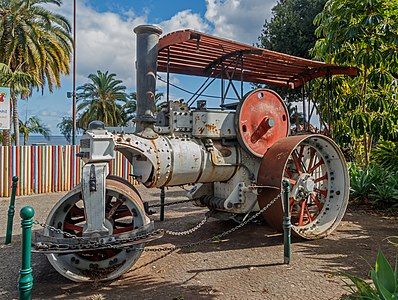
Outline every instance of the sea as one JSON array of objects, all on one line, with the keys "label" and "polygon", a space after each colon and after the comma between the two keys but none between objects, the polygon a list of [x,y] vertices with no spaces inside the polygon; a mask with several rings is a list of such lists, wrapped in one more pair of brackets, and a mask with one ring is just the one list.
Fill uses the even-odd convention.
[{"label": "sea", "polygon": [[[49,141],[42,136],[30,135],[26,144],[27,145],[71,145],[72,143],[67,141],[64,136],[60,135],[53,135],[49,137]],[[81,136],[77,136],[76,139],[76,145],[79,145]],[[21,143],[19,144],[23,145],[23,137],[21,137]]]},{"label": "sea", "polygon": [[[49,139],[50,140],[45,139],[43,136],[39,135],[29,135],[28,141],[27,141],[26,145],[71,145],[72,143],[67,141],[63,135],[51,135]],[[135,132],[135,127],[136,126],[132,125],[131,126],[123,127],[105,127],[105,129],[112,133],[122,133],[131,134]],[[76,136],[76,145],[80,145],[80,141],[81,135],[77,135],[79,136]],[[23,145],[23,135],[21,135],[20,138],[20,145]]]}]

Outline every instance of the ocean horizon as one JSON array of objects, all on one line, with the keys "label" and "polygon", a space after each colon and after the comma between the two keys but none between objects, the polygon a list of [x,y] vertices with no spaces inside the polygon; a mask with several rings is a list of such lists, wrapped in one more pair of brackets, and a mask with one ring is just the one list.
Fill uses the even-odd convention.
[{"label": "ocean horizon", "polygon": [[[30,135],[27,141],[26,145],[71,145],[72,143],[67,141],[64,136],[60,135],[51,135],[48,140],[42,136],[34,135]],[[76,139],[76,145],[79,145],[81,136],[77,136]],[[21,136],[21,140],[20,145],[23,145],[23,136]]]}]

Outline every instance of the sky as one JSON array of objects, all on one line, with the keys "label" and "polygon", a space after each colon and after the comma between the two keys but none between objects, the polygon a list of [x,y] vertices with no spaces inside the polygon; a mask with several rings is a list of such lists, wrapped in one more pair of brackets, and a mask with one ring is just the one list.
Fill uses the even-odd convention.
[{"label": "sky", "polygon": [[[143,24],[155,24],[162,28],[164,34],[183,29],[191,29],[225,38],[252,45],[256,43],[266,19],[270,21],[272,8],[278,0],[138,0],[121,0],[117,1],[97,0],[77,0],[76,29],[77,34],[76,41],[76,83],[77,87],[89,82],[88,75],[98,70],[115,73],[127,88],[127,92],[135,91],[135,35],[133,31],[134,27]],[[60,135],[57,125],[64,117],[72,117],[72,101],[66,97],[68,91],[72,91],[72,75],[62,76],[61,87],[52,93],[37,91],[26,101],[21,99],[18,105],[20,117],[23,121],[31,116],[37,116],[50,128],[52,135]],[[73,0],[63,0],[63,4],[60,8],[51,4],[46,7],[52,11],[62,14],[73,23]],[[173,76],[170,81],[194,92],[200,84],[199,80],[183,79]],[[187,98],[180,91],[171,89],[171,99]],[[164,91],[164,84],[158,81],[158,92]]]}]

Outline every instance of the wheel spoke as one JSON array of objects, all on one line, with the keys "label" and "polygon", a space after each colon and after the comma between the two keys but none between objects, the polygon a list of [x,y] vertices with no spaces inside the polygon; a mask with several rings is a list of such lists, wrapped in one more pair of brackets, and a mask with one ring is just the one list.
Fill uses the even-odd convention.
[{"label": "wheel spoke", "polygon": [[114,223],[114,227],[126,227],[133,226],[133,223],[131,222],[128,223],[115,221]]},{"label": "wheel spoke", "polygon": [[81,218],[68,219],[67,222],[69,222],[71,224],[77,224],[85,221],[86,220],[85,217],[79,217]]},{"label": "wheel spoke", "polygon": [[299,153],[296,148],[294,151],[295,154],[296,152],[296,155],[298,162],[300,165],[301,169],[303,172],[307,172],[307,168],[305,166],[303,159],[303,154],[304,146],[300,146],[301,148]]},{"label": "wheel spoke", "polygon": [[304,214],[306,206],[306,201],[303,201],[301,205],[300,210],[299,219],[298,226],[303,226],[303,222]]},{"label": "wheel spoke", "polygon": [[308,170],[311,170],[312,166],[313,165],[316,152],[315,149],[311,148],[310,149],[310,160],[308,166]]},{"label": "wheel spoke", "polygon": [[112,217],[115,213],[121,204],[124,204],[122,203],[124,202],[119,199],[117,199],[110,210],[109,211],[106,215],[107,220],[108,219],[111,219]]},{"label": "wheel spoke", "polygon": [[63,227],[64,232],[66,230],[71,230],[81,232],[83,231],[83,227],[81,226],[80,226],[73,224],[70,223],[65,221]]},{"label": "wheel spoke", "polygon": [[293,161],[295,165],[297,173],[300,175],[302,174],[302,170],[301,167],[300,162],[295,151],[293,151],[292,154]]},{"label": "wheel spoke", "polygon": [[132,226],[128,226],[130,227],[125,227],[121,228],[113,229],[113,234],[118,234],[128,232],[134,230],[134,227]]},{"label": "wheel spoke", "polygon": [[303,145],[298,146],[300,147],[300,150],[298,158],[301,160],[302,159],[305,146]]},{"label": "wheel spoke", "polygon": [[294,185],[298,182],[295,180],[290,178],[284,177],[283,180],[285,180],[290,181],[288,182],[292,185]]},{"label": "wheel spoke", "polygon": [[305,211],[307,215],[309,222],[308,223],[312,222],[313,220],[310,212],[307,205],[305,207]]},{"label": "wheel spoke", "polygon": [[313,173],[313,171],[320,167],[320,166],[324,164],[324,162],[322,158],[321,160],[308,170],[308,173],[311,174]]},{"label": "wheel spoke", "polygon": [[77,204],[75,204],[70,208],[69,212],[74,214],[76,216],[82,216],[84,215],[84,211],[83,208],[80,208],[75,205]]},{"label": "wheel spoke", "polygon": [[321,181],[329,179],[328,178],[328,174],[327,173],[321,177],[318,178],[314,180],[314,183],[320,182]]},{"label": "wheel spoke", "polygon": [[290,169],[289,171],[287,167],[285,170],[285,172],[288,178],[292,178],[292,173],[291,175]]},{"label": "wheel spoke", "polygon": [[115,213],[117,214],[114,214],[112,219],[115,220],[126,217],[130,217],[132,216],[129,210],[126,210],[126,211]]},{"label": "wheel spoke", "polygon": [[311,198],[318,208],[319,211],[321,211],[323,207],[323,206],[317,198],[316,200],[316,197],[312,194],[311,193]]},{"label": "wheel spoke", "polygon": [[326,197],[327,195],[327,190],[321,190],[317,188],[314,188],[314,190],[315,192],[320,194]]},{"label": "wheel spoke", "polygon": [[289,202],[289,210],[291,216],[293,211],[293,206],[295,201],[293,197],[290,197]]}]

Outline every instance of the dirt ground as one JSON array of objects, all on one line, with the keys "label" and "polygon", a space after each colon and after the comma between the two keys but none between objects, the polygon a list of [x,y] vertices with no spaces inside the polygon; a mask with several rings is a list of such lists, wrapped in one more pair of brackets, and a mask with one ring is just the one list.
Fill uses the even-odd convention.
[{"label": "dirt ground", "polygon": [[[263,223],[251,223],[219,241],[201,245],[191,249],[168,252],[145,252],[131,270],[120,278],[111,282],[95,284],[77,284],[66,279],[57,273],[48,262],[44,255],[32,254],[32,264],[34,280],[32,299],[80,299],[91,300],[114,299],[299,299],[339,299],[349,292],[339,272],[345,272],[366,278],[369,268],[374,265],[378,249],[382,249],[392,261],[398,249],[386,241],[386,237],[397,235],[398,220],[350,208],[336,231],[328,237],[320,240],[309,241],[293,238],[292,251],[292,262],[290,266],[283,265],[283,236]],[[35,219],[43,222],[54,204],[64,193],[17,197],[17,205],[15,218],[13,244],[4,246],[8,203],[8,199],[0,197],[0,283],[0,299],[18,299],[17,281],[20,264],[20,226],[19,209],[25,205],[32,205],[36,211]],[[164,222],[157,222],[157,227],[179,230],[187,229],[201,220],[206,210],[187,203],[179,206],[167,207]],[[167,236],[146,245],[149,247],[179,245],[207,238],[236,226],[235,222],[210,219],[201,229],[191,235],[183,237],[173,237]],[[166,202],[184,199],[184,193],[177,189],[171,189],[166,192]],[[159,201],[159,194],[157,190],[141,190],[144,199],[154,203]],[[158,221],[159,213],[151,217]],[[38,227],[34,226],[34,230],[42,230]]]}]

